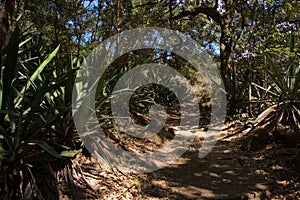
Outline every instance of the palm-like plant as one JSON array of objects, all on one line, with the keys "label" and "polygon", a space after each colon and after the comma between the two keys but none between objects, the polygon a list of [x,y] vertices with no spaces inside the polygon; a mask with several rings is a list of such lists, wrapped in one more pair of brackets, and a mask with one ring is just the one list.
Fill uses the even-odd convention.
[{"label": "palm-like plant", "polygon": [[[73,156],[77,151],[71,151],[73,147],[67,141],[74,132],[72,128],[71,109],[71,95],[73,84],[75,69],[69,61],[64,68],[55,64],[54,59],[59,50],[59,46],[43,60],[44,55],[40,55],[33,58],[30,43],[35,41],[32,37],[16,25],[7,46],[3,49],[3,63],[1,77],[0,104],[1,108],[0,115],[0,199],[16,199],[23,198],[28,199],[36,197],[43,199],[43,194],[47,194],[50,199],[57,199],[57,192],[47,189],[47,186],[39,187],[39,183],[53,182],[52,186],[55,186],[54,173],[50,163],[58,160],[63,160],[64,156]],[[45,171],[42,177],[41,170]]]},{"label": "palm-like plant", "polygon": [[267,117],[273,114],[273,125],[281,124],[300,130],[300,63],[299,56],[300,58],[300,53],[296,51],[295,45],[296,43],[294,34],[291,34],[290,39],[290,43],[289,47],[285,49],[285,53],[287,58],[284,62],[275,62],[272,58],[270,54],[267,50],[262,50],[263,55],[265,56],[268,62],[268,66],[262,67],[269,78],[269,88],[264,88],[263,86],[255,85],[266,92],[271,99],[276,103],[271,105],[260,114],[256,120],[256,122],[261,121]]}]

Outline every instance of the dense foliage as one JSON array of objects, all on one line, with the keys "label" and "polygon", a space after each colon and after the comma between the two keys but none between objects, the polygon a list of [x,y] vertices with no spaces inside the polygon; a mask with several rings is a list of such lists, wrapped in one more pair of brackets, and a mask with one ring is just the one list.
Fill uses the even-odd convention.
[{"label": "dense foliage", "polygon": [[[249,117],[258,117],[255,123],[261,122],[268,117],[274,120],[274,125],[279,122],[284,125],[300,130],[300,110],[299,106],[300,88],[300,17],[299,12],[300,6],[297,0],[176,0],[153,0],[149,1],[135,0],[130,1],[112,0],[10,0],[12,1],[0,0],[0,74],[1,78],[0,87],[0,197],[8,199],[39,197],[53,193],[55,199],[58,194],[50,190],[38,188],[38,184],[44,180],[51,183],[55,182],[54,174],[60,167],[52,164],[59,160],[61,168],[69,163],[67,157],[73,157],[81,146],[76,134],[71,115],[71,101],[73,85],[76,71],[85,57],[95,46],[111,36],[128,29],[154,26],[178,30],[188,35],[204,47],[214,58],[219,63],[221,75],[225,85],[228,103],[228,115],[234,118],[243,114]],[[165,52],[157,50],[147,50],[131,55],[125,55],[111,65],[105,78],[100,79],[98,100],[99,109],[107,104],[112,89],[119,76],[136,65],[151,62],[165,62],[167,57],[170,64],[193,82],[197,81],[193,75],[194,71],[187,62]],[[144,92],[141,96],[137,92],[133,98],[150,102],[159,101],[152,92]],[[49,177],[37,178],[41,169],[48,171]],[[176,101],[170,92],[166,99]],[[147,113],[147,106],[141,106],[142,112]]]}]

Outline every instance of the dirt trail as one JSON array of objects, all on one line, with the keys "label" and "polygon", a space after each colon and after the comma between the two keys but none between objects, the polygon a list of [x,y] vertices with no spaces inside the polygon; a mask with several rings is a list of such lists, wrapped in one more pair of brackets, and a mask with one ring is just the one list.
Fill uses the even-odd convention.
[{"label": "dirt trail", "polygon": [[300,193],[299,177],[293,169],[287,168],[287,165],[292,168],[293,153],[294,149],[283,147],[279,145],[271,144],[261,151],[257,152],[248,152],[240,150],[237,141],[220,140],[216,145],[214,149],[203,159],[199,159],[197,149],[192,147],[174,164],[163,169],[142,176],[142,190],[144,199],[300,199]]},{"label": "dirt trail", "polygon": [[[258,199],[300,199],[300,174],[295,171],[295,147],[288,147],[278,141],[271,141],[262,150],[256,151],[245,151],[241,149],[241,142],[242,134],[233,134],[240,128],[234,127],[232,132],[224,131],[223,136],[232,136],[225,139],[220,139],[210,153],[203,159],[198,158],[198,149],[202,146],[201,133],[190,147],[181,158],[177,159],[174,164],[156,171],[144,174],[125,174],[113,172],[109,169],[104,168],[94,159],[80,155],[73,161],[76,167],[81,169],[79,174],[74,173],[79,170],[73,170],[73,178],[78,182],[76,191],[81,190],[82,192],[70,199],[149,199],[147,200],[159,199],[163,200],[170,199],[197,199],[202,200],[228,199],[232,200],[237,199]],[[129,139],[126,134],[118,134],[118,141],[120,146],[132,147],[132,149],[138,149],[141,145],[145,145],[142,141]],[[146,143],[146,147],[154,150],[157,146]]]},{"label": "dirt trail", "polygon": [[150,200],[159,199],[163,200],[170,199],[172,200],[197,199],[201,200],[228,199],[232,200],[237,199],[287,199],[300,199],[300,176],[295,170],[295,148],[286,146],[277,142],[270,142],[263,150],[257,151],[244,151],[240,149],[240,138],[219,140],[212,151],[203,159],[198,159],[198,148],[201,144],[201,140],[194,142],[187,152],[173,164],[160,170],[145,174],[125,174],[113,172],[109,169],[103,168],[94,158],[79,155],[72,161],[73,165],[72,174],[76,184],[67,190],[62,188],[62,193],[65,194],[63,199],[118,199],[127,200],[146,199]]}]

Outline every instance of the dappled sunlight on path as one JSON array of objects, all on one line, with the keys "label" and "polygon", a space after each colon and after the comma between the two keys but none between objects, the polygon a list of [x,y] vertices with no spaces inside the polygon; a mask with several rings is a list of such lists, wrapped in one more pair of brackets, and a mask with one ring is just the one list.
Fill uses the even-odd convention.
[{"label": "dappled sunlight on path", "polygon": [[[276,181],[275,177],[272,177],[272,168],[268,170],[268,166],[276,163],[269,163],[264,166],[260,159],[262,152],[245,152],[240,150],[237,142],[225,141],[219,141],[214,149],[203,159],[198,159],[198,151],[192,148],[172,165],[163,169],[150,173],[143,177],[143,181],[142,190],[146,199],[231,199],[269,199],[274,196],[272,189],[279,187],[279,185]],[[295,183],[295,190],[299,189],[299,183]]]}]

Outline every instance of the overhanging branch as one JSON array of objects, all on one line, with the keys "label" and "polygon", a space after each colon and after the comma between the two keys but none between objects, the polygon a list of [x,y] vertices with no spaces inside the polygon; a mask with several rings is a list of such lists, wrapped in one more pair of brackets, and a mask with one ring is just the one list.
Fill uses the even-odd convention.
[{"label": "overhanging branch", "polygon": [[212,20],[218,24],[221,28],[223,27],[223,23],[222,22],[220,13],[214,8],[210,7],[206,7],[201,6],[197,7],[192,10],[188,10],[184,11],[173,17],[174,20],[177,20],[188,17],[194,17],[198,15],[199,14],[204,14],[211,18]]}]

